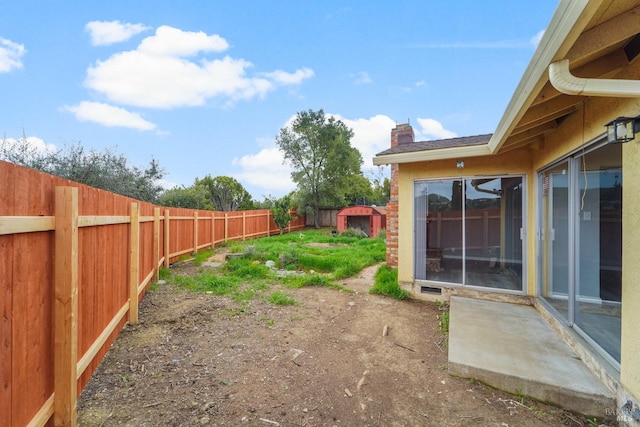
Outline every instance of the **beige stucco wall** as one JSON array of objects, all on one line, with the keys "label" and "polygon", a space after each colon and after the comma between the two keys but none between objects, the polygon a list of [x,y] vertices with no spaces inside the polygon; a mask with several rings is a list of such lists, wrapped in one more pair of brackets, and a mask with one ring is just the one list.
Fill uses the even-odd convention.
[{"label": "beige stucco wall", "polygon": [[[640,188],[640,138],[623,146],[623,264],[622,315],[621,382],[626,391],[632,394],[636,401],[640,401]],[[640,114],[640,108],[636,105],[636,114]]]}]

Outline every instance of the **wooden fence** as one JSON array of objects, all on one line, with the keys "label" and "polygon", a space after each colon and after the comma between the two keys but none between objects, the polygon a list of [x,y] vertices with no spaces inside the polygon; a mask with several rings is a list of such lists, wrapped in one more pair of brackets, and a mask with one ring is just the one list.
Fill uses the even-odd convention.
[{"label": "wooden fence", "polygon": [[[268,210],[221,212],[160,207],[79,184],[0,161],[0,426],[75,425],[77,397],[126,322],[137,323],[138,304],[150,284],[157,280],[158,269],[186,254],[213,247],[226,241],[260,237],[280,233]],[[303,216],[291,223],[289,230],[304,228]]]}]

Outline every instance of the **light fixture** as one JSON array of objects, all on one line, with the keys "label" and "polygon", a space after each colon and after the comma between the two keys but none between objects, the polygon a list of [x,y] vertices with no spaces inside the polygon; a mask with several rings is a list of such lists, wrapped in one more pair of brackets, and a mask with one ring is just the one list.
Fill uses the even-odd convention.
[{"label": "light fixture", "polygon": [[608,143],[625,143],[635,139],[635,133],[640,130],[640,116],[635,117],[619,117],[610,122],[605,125],[607,129],[607,137]]},{"label": "light fixture", "polygon": [[464,167],[464,161],[457,161],[456,163],[456,167],[459,169],[463,169]]}]

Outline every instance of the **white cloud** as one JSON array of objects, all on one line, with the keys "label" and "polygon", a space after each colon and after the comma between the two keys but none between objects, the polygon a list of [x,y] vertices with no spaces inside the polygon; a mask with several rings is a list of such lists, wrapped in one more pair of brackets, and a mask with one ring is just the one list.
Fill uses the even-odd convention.
[{"label": "white cloud", "polygon": [[0,72],[8,72],[14,69],[19,69],[23,67],[21,59],[26,52],[24,45],[13,42],[10,40],[0,37]]},{"label": "white cloud", "polygon": [[378,153],[389,148],[390,148],[390,137],[391,131],[395,126],[395,121],[388,116],[379,114],[367,119],[361,118],[352,120],[336,115],[332,115],[342,121],[348,127],[352,129],[354,134],[351,140],[351,144],[360,151],[364,162],[363,169],[369,169],[374,168],[372,161],[373,157]]},{"label": "white cloud", "polygon": [[537,34],[531,38],[530,43],[535,47],[533,48],[537,48],[543,36],[544,36],[545,31],[544,29],[540,31]]},{"label": "white cloud", "polygon": [[313,77],[315,73],[310,69],[304,66],[304,68],[297,70],[293,73],[288,73],[281,70],[277,70],[273,72],[263,73],[261,74],[277,83],[285,85],[292,85],[299,84],[305,79]]},{"label": "white cloud", "polygon": [[66,106],[65,109],[75,114],[76,118],[81,121],[87,121],[96,123],[110,127],[123,127],[141,130],[152,130],[156,128],[156,125],[142,118],[139,114],[130,112],[122,108],[98,102],[83,101],[79,104],[74,106]]},{"label": "white cloud", "polygon": [[34,150],[37,153],[42,154],[53,153],[57,152],[57,147],[53,144],[46,143],[43,139],[33,136],[28,137],[22,137],[17,139],[13,138],[3,138],[0,142],[4,143],[6,148],[10,150],[14,147],[22,147],[27,146]]},{"label": "white cloud", "polygon": [[416,140],[443,139],[454,138],[458,136],[455,132],[445,129],[441,123],[433,119],[429,118],[418,118],[417,121],[421,128],[416,132]]},{"label": "white cloud", "polygon": [[356,73],[350,74],[350,77],[354,78],[354,82],[357,84],[369,84],[373,83],[373,81],[367,72],[363,71],[361,71]]},{"label": "white cloud", "polygon": [[257,153],[243,156],[239,158],[234,158],[232,162],[233,166],[240,167],[241,171],[233,175],[240,181],[265,190],[265,196],[274,192],[278,194],[285,194],[295,189],[296,185],[291,181],[291,170],[290,166],[284,163],[284,158],[280,150],[276,147],[264,148]]},{"label": "white cloud", "polygon": [[117,20],[113,21],[91,21],[85,25],[85,30],[89,33],[91,40],[92,46],[103,46],[125,41],[131,37],[147,30],[151,28],[141,24],[121,23]]},{"label": "white cloud", "polygon": [[168,26],[160,26],[156,31],[156,35],[145,38],[138,47],[138,51],[151,55],[168,56],[174,56],[178,57],[195,55],[200,52],[221,52],[227,50],[229,46],[228,42],[223,38],[217,35],[208,36],[205,32],[192,32],[184,31]]},{"label": "white cloud", "polygon": [[205,104],[209,99],[218,98],[225,104],[232,104],[240,100],[263,96],[280,85],[295,85],[314,75],[313,71],[306,67],[290,73],[281,70],[259,73],[253,77],[247,75],[247,71],[254,65],[243,59],[235,59],[229,56],[219,59],[202,59],[191,61],[184,56],[193,56],[199,53],[218,52],[228,49],[228,43],[218,35],[208,36],[204,33],[187,32],[165,26],[158,28],[155,35],[145,38],[135,50],[117,53],[103,61],[97,61],[95,65],[88,67],[85,86],[104,95],[113,102],[131,106],[151,108],[171,108],[187,106],[199,106]]}]

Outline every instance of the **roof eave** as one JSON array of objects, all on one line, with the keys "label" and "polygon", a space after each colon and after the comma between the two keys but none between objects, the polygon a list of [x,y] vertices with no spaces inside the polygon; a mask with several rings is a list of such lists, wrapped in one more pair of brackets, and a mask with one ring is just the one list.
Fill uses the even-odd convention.
[{"label": "roof eave", "polygon": [[383,155],[378,155],[373,158],[373,164],[377,166],[393,164],[410,163],[437,160],[442,160],[466,157],[472,157],[483,156],[491,154],[486,143],[481,145],[462,147],[454,147],[439,149],[399,153]]},{"label": "roof eave", "polygon": [[602,2],[602,0],[561,0],[543,37],[540,42],[499,123],[488,144],[491,153],[497,152],[507,139],[512,131],[523,116],[537,95],[548,80],[548,71],[549,64],[564,57]]}]

